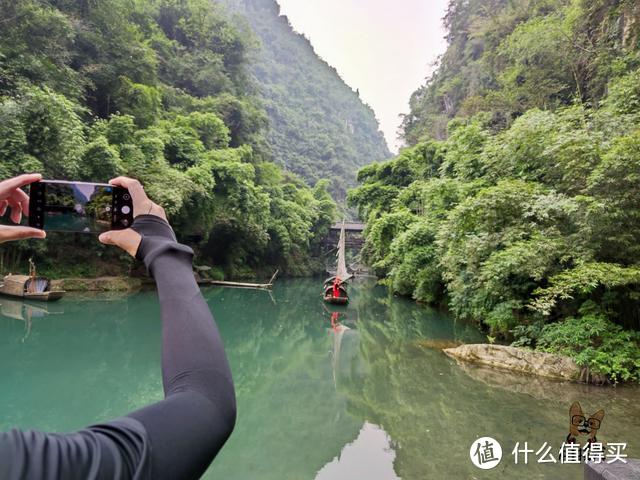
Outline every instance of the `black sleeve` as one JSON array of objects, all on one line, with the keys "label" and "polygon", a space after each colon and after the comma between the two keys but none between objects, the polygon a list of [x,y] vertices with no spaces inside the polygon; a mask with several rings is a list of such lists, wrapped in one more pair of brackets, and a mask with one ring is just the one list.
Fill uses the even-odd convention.
[{"label": "black sleeve", "polygon": [[132,228],[143,236],[137,255],[145,264],[156,282],[161,306],[162,328],[162,374],[166,399],[128,415],[143,424],[150,439],[152,479],[187,479],[198,478],[210,464],[233,430],[236,414],[235,396],[231,374],[220,336],[210,310],[203,297],[193,275],[191,248],[178,243],[169,225],[157,216],[142,215],[137,217]]},{"label": "black sleeve", "polygon": [[157,284],[162,316],[162,373],[165,399],[119,419],[92,426],[70,435],[16,430],[0,434],[0,478],[5,479],[196,479],[202,475],[232,432],[236,415],[235,395],[230,370],[218,331],[210,311],[199,290],[192,273],[192,249],[178,243],[170,226],[158,217],[144,215],[137,217],[132,227],[143,236],[137,255],[144,262]]}]

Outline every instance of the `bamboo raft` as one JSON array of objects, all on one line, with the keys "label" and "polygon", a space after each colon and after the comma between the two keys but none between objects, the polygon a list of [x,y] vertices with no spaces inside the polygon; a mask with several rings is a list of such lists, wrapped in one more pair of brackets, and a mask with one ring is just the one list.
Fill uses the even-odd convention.
[{"label": "bamboo raft", "polygon": [[272,276],[268,283],[258,283],[236,282],[230,281],[210,280],[204,279],[198,280],[198,283],[202,285],[210,285],[227,287],[232,288],[260,289],[272,289],[275,280],[279,270],[276,270]]}]

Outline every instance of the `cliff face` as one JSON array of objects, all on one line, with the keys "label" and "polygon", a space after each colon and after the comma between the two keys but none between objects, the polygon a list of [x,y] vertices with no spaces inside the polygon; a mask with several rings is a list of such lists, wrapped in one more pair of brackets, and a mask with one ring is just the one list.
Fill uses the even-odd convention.
[{"label": "cliff face", "polygon": [[448,31],[448,49],[440,60],[438,70],[412,95],[410,112],[404,117],[403,130],[405,139],[412,145],[425,138],[444,139],[447,135],[446,125],[451,118],[486,112],[490,115],[493,128],[499,130],[509,127],[515,119],[531,108],[552,109],[571,104],[577,99],[595,106],[606,96],[608,81],[637,67],[640,24],[640,5],[634,0],[577,0],[572,2],[556,0],[452,0],[444,20]]},{"label": "cliff face", "polygon": [[252,67],[252,72],[269,117],[270,127],[267,139],[275,160],[312,183],[322,178],[331,179],[331,191],[338,200],[343,199],[347,187],[355,185],[355,174],[358,168],[373,161],[386,159],[391,156],[372,109],[361,101],[357,93],[344,83],[335,69],[318,57],[308,39],[294,31],[287,17],[280,15],[280,6],[273,0],[222,0],[228,9],[247,22],[259,41]]}]

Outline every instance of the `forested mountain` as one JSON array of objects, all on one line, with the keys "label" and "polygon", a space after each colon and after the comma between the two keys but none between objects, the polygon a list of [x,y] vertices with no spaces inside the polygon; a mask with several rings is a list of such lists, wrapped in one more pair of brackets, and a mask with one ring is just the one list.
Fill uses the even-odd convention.
[{"label": "forested mountain", "polygon": [[318,57],[308,39],[294,31],[287,17],[280,15],[280,8],[275,0],[221,0],[233,11],[246,18],[260,42],[251,69],[270,120],[270,128],[266,136],[275,161],[314,184],[321,178],[331,179],[331,189],[338,201],[343,198],[347,187],[354,186],[356,170],[373,160],[384,160],[391,156],[372,109],[363,103],[358,94],[344,83],[335,69]]},{"label": "forested mountain", "polygon": [[[218,3],[208,0],[47,0],[0,0],[0,178],[35,170],[48,178],[101,181],[123,174],[139,178],[152,198],[164,205],[180,237],[192,241],[202,260],[232,275],[250,274],[256,269],[277,266],[292,274],[309,271],[310,254],[336,215],[325,181],[310,189],[302,180],[272,163],[264,135],[269,122],[248,73],[248,56],[254,42],[253,35],[234,26]],[[94,239],[76,235],[50,235],[46,243],[12,245],[3,250],[3,267],[20,270],[26,254],[35,254],[39,264],[81,274],[102,273],[121,266]]]},{"label": "forested mountain", "polygon": [[445,21],[449,46],[433,76],[411,97],[411,112],[404,120],[404,135],[410,145],[396,159],[364,167],[359,173],[360,187],[350,192],[350,199],[367,221],[365,256],[393,290],[424,302],[447,305],[456,317],[478,320],[492,337],[543,350],[568,354],[587,369],[614,381],[640,381],[640,88],[640,5],[637,1],[611,0],[451,0]]},{"label": "forested mountain", "polygon": [[451,0],[444,21],[447,31],[448,49],[440,59],[437,71],[411,97],[411,112],[405,116],[403,125],[404,135],[410,145],[422,138],[445,138],[447,121],[457,116],[469,116],[479,112],[491,112],[490,126],[494,129],[503,129],[530,108],[552,109],[572,104],[576,101],[596,106],[606,93],[609,79],[636,65],[637,57],[627,55],[637,45],[639,7],[637,0],[469,0],[463,1]]}]

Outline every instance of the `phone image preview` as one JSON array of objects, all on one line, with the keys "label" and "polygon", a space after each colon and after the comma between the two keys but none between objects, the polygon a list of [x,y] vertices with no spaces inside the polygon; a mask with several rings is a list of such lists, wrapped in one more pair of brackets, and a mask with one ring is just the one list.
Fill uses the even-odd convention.
[{"label": "phone image preview", "polygon": [[66,232],[100,233],[107,230],[127,228],[133,221],[132,202],[127,190],[122,188],[100,183],[77,182],[54,180],[45,180],[31,184],[30,191],[29,225],[35,228],[43,229],[47,231]]}]

